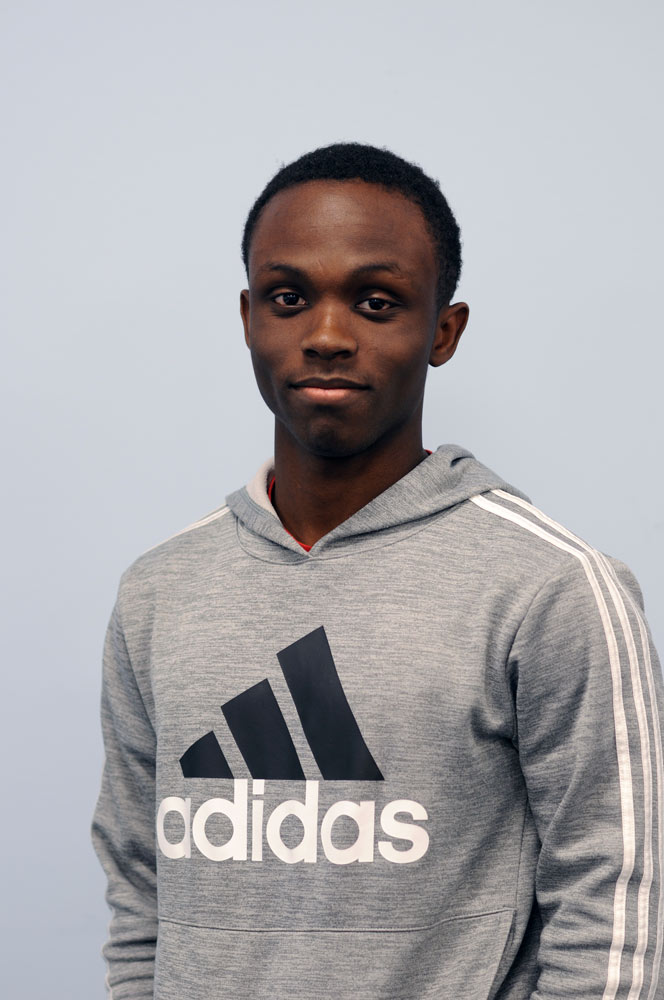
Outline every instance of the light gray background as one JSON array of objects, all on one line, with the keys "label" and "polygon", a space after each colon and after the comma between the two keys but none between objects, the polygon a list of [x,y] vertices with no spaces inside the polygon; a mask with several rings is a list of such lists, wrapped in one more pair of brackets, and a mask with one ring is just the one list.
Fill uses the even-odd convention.
[{"label": "light gray background", "polygon": [[102,878],[87,834],[103,760],[98,721],[101,644],[120,573],[138,554],[215,507],[271,453],[271,420],[255,387],[237,308],[244,281],[239,252],[242,223],[254,198],[279,165],[320,144],[351,139],[386,145],[439,178],[463,229],[465,268],[459,295],[471,303],[471,321],[454,360],[429,378],[425,443],[461,442],[568,527],[631,565],[642,585],[655,639],[664,648],[661,391],[662,143],[660,130],[662,7],[656,2],[460,2],[231,2],[5,1],[2,16],[4,315],[3,377],[5,622],[3,683],[3,991],[7,997],[94,1000],[103,996],[101,949],[107,920]]}]

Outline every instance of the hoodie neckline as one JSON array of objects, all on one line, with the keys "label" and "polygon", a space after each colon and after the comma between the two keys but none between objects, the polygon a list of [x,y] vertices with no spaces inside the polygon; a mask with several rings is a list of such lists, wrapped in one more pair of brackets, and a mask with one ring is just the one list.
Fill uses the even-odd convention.
[{"label": "hoodie neckline", "polygon": [[245,550],[258,558],[279,562],[300,563],[346,555],[351,549],[358,551],[394,540],[396,536],[418,530],[430,519],[480,493],[499,488],[528,500],[528,498],[475,458],[471,452],[459,445],[445,444],[440,446],[405,475],[313,544],[308,552],[284,528],[268,496],[268,483],[274,471],[274,461],[272,457],[261,465],[250,483],[226,497],[226,502],[237,519],[238,539]]}]

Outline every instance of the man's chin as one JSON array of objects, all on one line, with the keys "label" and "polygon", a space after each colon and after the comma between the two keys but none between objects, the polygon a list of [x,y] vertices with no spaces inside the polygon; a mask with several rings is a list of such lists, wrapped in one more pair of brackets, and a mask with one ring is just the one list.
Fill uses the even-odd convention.
[{"label": "man's chin", "polygon": [[353,446],[339,442],[317,442],[307,444],[307,449],[311,454],[321,458],[334,459],[340,459],[349,458],[365,450],[364,448]]},{"label": "man's chin", "polygon": [[288,439],[300,449],[315,457],[330,459],[346,459],[363,453],[375,443],[376,438],[367,432],[366,426],[360,426],[358,421],[352,426],[349,421],[316,418],[305,421],[285,421],[280,414],[276,419],[277,439],[281,438],[285,445]]},{"label": "man's chin", "polygon": [[337,459],[349,458],[366,450],[368,444],[363,440],[353,440],[340,434],[338,430],[327,428],[313,432],[309,432],[300,442],[308,452],[320,458]]}]

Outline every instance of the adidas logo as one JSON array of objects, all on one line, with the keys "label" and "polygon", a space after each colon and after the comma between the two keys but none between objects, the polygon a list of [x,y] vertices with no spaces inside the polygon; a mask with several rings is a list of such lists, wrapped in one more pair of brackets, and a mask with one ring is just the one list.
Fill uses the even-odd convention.
[{"label": "adidas logo", "polygon": [[[298,713],[304,733],[324,780],[383,780],[383,776],[366,745],[341,685],[324,627],[321,626],[278,653],[277,657]],[[288,728],[269,681],[264,679],[220,707],[253,779],[305,780],[305,776]],[[179,760],[185,778],[234,778],[213,730],[192,745]]]},{"label": "adidas logo", "polygon": [[[191,858],[192,842],[200,853],[212,861],[248,861],[250,851],[251,861],[262,861],[264,840],[275,857],[288,864],[317,862],[319,841],[327,860],[336,865],[374,861],[376,802],[371,800],[334,802],[325,811],[319,826],[319,780],[307,780],[283,715],[267,678],[220,706],[253,780],[250,810],[247,778],[235,778],[213,730],[196,741],[179,759],[184,778],[233,778],[234,799],[210,798],[203,802],[192,816],[191,799],[172,795],[163,799],[157,813],[157,841],[162,854],[169,859]],[[276,654],[306,738],[324,780],[381,781],[385,780],[362,736],[338,676],[325,629],[321,626]],[[389,862],[400,864],[416,862],[428,851],[429,837],[424,827],[397,818],[403,814],[415,821],[428,820],[427,810],[419,803],[405,798],[387,803],[380,812],[380,830],[389,837],[410,844],[405,848],[395,846],[390,839],[377,841],[378,853]],[[294,798],[277,804],[265,820],[266,779],[305,781],[304,802]],[[214,843],[208,835],[207,821],[216,814],[231,822],[232,834],[222,843]],[[293,816],[302,827],[301,839],[294,847],[283,840],[282,827]],[[166,836],[167,817],[175,812],[184,823],[184,835],[176,843]],[[334,824],[344,827],[344,846],[335,845],[332,836]],[[356,831],[355,839],[347,844],[349,823]]]}]

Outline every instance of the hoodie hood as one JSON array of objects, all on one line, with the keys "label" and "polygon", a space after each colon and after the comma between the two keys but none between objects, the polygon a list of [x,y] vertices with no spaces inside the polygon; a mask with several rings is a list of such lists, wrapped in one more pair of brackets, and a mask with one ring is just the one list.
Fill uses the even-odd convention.
[{"label": "hoodie hood", "polygon": [[454,443],[440,446],[406,475],[317,541],[308,552],[286,531],[268,497],[267,488],[274,469],[274,462],[272,458],[262,464],[251,482],[228,496],[225,500],[237,519],[239,539],[244,548],[255,556],[273,561],[306,562],[312,559],[334,557],[347,554],[349,547],[362,550],[394,541],[396,537],[418,530],[430,519],[443,514],[473,496],[498,488],[527,500],[527,496],[477,460],[468,450]]}]

